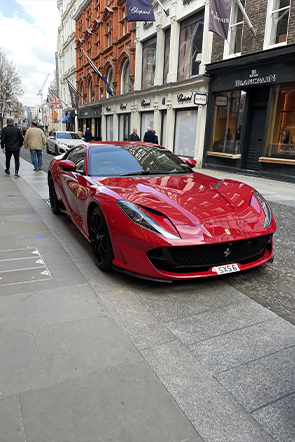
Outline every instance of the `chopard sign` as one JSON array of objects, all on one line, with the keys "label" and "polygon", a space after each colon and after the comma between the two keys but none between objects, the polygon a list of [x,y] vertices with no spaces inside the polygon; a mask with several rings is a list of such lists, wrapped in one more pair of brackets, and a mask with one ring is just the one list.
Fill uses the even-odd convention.
[{"label": "chopard sign", "polygon": [[249,74],[249,79],[243,80],[235,80],[235,87],[247,86],[274,83],[276,82],[276,74],[272,74],[265,76],[259,77],[259,75],[256,70],[252,70],[250,76]]},{"label": "chopard sign", "polygon": [[192,94],[188,96],[185,95],[181,93],[180,92],[177,96],[177,101],[180,102],[188,102],[192,100]]}]

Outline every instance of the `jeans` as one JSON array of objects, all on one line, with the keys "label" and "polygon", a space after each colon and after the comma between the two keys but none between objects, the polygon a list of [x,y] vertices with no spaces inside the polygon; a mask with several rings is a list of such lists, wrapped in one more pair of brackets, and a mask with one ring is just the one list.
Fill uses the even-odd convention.
[{"label": "jeans", "polygon": [[42,150],[38,149],[30,149],[31,160],[34,167],[34,169],[38,169],[42,167]]}]

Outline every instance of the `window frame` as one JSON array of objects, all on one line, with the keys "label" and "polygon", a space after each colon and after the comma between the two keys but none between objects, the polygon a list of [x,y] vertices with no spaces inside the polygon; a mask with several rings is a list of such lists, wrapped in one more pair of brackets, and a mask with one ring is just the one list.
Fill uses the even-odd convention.
[{"label": "window frame", "polygon": [[[290,2],[289,6],[277,9],[274,10],[274,5],[276,0],[269,0],[268,3],[266,20],[265,31],[265,35],[263,47],[264,50],[268,49],[287,45],[287,43],[289,27],[291,4],[291,0],[289,0]],[[286,40],[282,42],[271,44],[271,36],[273,25],[272,27],[273,21],[273,14],[280,11],[284,10],[285,9],[289,9],[288,25],[287,30]]]},{"label": "window frame", "polygon": [[[232,5],[230,17],[230,21],[228,33],[228,38],[226,42],[225,40],[224,47],[224,59],[231,58],[239,56],[241,56],[242,52],[242,41],[244,29],[245,22],[243,17],[242,21],[236,22],[237,19],[239,8],[238,4],[233,0]],[[235,46],[236,38],[233,45],[231,41],[232,34],[232,30],[234,27],[236,28],[241,25],[242,24],[241,50],[241,52],[234,52],[230,53],[231,48]],[[244,4],[243,4],[243,0],[241,0],[245,9],[246,5],[246,0],[244,0]],[[234,19],[236,21],[233,23]],[[231,47],[230,46],[231,43]]]}]

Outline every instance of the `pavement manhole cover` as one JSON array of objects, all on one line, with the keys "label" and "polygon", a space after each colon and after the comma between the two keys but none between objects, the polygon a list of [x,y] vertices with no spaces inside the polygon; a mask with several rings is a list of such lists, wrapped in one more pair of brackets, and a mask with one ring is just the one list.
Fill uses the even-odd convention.
[{"label": "pavement manhole cover", "polygon": [[52,277],[37,248],[27,248],[23,249],[0,250],[0,286],[19,284],[41,281],[52,279]]}]

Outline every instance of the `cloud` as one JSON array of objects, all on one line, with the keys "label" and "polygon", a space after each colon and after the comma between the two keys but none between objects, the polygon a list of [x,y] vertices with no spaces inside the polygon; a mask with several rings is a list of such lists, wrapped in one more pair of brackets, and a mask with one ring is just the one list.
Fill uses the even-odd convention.
[{"label": "cloud", "polygon": [[[13,62],[20,75],[25,93],[19,100],[25,105],[34,105],[40,103],[40,98],[37,94],[43,83],[48,73],[50,73],[49,78],[43,90],[44,95],[47,93],[47,88],[54,79],[55,63],[55,55],[57,44],[57,34],[59,22],[57,5],[55,0],[9,0],[9,2],[0,0],[0,34],[1,48],[4,52],[9,60]],[[10,8],[1,8],[4,3],[9,3]]]}]

